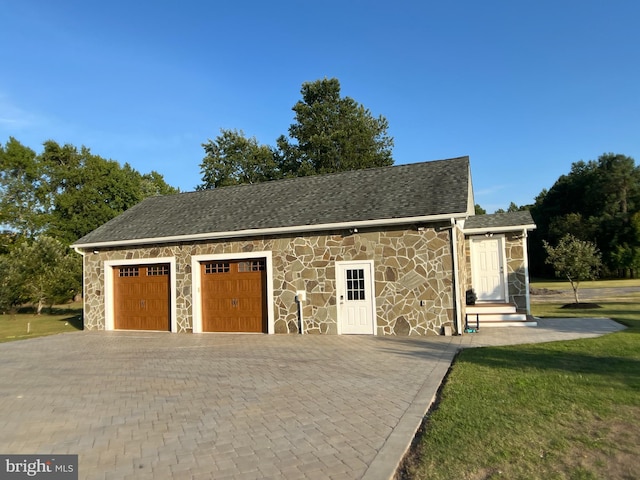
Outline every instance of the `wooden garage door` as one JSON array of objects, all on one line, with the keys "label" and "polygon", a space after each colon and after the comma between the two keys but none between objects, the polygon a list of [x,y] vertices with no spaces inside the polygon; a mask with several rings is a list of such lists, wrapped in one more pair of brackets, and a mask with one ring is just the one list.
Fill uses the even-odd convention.
[{"label": "wooden garage door", "polygon": [[202,262],[201,267],[202,291],[202,331],[207,332],[266,332],[266,276],[265,259],[251,259],[238,261],[222,261]]},{"label": "wooden garage door", "polygon": [[155,264],[157,265],[120,266],[114,268],[114,329],[151,330],[160,330],[165,331],[170,330],[169,264]]}]

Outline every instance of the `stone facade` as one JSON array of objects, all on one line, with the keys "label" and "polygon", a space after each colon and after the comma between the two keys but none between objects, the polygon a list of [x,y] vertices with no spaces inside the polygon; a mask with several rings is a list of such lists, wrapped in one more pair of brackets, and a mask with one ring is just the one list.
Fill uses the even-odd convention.
[{"label": "stone facade", "polygon": [[[338,334],[336,291],[336,261],[373,260],[376,305],[376,327],[378,335],[417,335],[440,334],[444,325],[455,325],[455,309],[453,289],[451,230],[435,224],[427,228],[405,227],[378,229],[364,229],[355,233],[345,231],[309,233],[303,236],[279,236],[183,243],[101,250],[96,253],[86,252],[84,259],[85,305],[85,329],[105,329],[105,262],[116,263],[121,260],[164,258],[175,258],[175,301],[177,332],[190,332],[193,327],[193,321],[191,257],[195,255],[223,254],[233,260],[234,254],[269,251],[272,255],[272,276],[273,298],[274,324],[274,333],[297,333],[299,322],[298,304],[295,299],[297,290],[307,291],[307,301],[303,303],[304,332],[311,334]],[[461,253],[464,243],[464,237],[460,232],[457,247]]]},{"label": "stone facade", "polygon": [[[470,288],[471,282],[470,269],[467,267],[470,262],[466,254],[466,247],[467,243],[464,234],[460,228],[456,225],[457,254],[458,266],[457,264],[458,274],[458,285],[457,294],[459,297],[460,318],[464,320],[466,312],[466,290]],[[452,332],[459,334],[463,333],[457,331],[457,326],[454,321],[452,328]]]},{"label": "stone facade", "polygon": [[527,290],[528,286],[527,281],[527,275],[525,267],[525,256],[527,253],[525,250],[526,241],[521,232],[513,233],[505,234],[505,245],[507,264],[509,301],[515,305],[518,311],[527,313]]}]

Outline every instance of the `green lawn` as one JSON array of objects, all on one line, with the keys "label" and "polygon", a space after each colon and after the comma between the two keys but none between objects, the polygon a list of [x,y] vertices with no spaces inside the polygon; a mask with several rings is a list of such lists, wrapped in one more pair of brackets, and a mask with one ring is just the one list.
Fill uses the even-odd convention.
[{"label": "green lawn", "polygon": [[[577,316],[609,316],[628,326],[627,330],[593,339],[515,346],[467,349],[458,356],[442,391],[439,405],[426,419],[422,435],[408,462],[403,479],[640,479],[640,293],[611,303],[600,302],[601,309],[585,311],[566,310],[555,304],[532,304],[533,315],[558,317]],[[614,287],[613,283],[599,283],[597,287]],[[539,288],[550,288],[545,285],[533,284]]]},{"label": "green lawn", "polygon": [[[611,280],[602,280],[584,281],[580,283],[580,288],[610,288],[633,287],[640,287],[640,279],[613,279]],[[559,279],[534,279],[531,285],[535,288],[544,288],[560,290],[571,290],[572,287],[568,281]]]},{"label": "green lawn", "polygon": [[47,309],[40,315],[24,312],[0,315],[0,343],[5,342],[61,333],[82,330],[82,305],[78,303],[68,305],[55,307],[50,311]]}]

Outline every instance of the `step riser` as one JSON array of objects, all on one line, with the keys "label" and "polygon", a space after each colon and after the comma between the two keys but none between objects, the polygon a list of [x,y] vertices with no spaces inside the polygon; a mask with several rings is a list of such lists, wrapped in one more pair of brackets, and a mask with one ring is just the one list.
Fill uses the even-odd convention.
[{"label": "step riser", "polygon": [[514,314],[517,312],[516,308],[512,306],[487,307],[469,307],[469,305],[466,309],[466,313],[473,314],[480,313],[482,316],[485,312],[490,313],[495,313]]},{"label": "step riser", "polygon": [[[487,321],[526,321],[527,319],[526,314],[521,314],[514,313],[510,314],[483,314],[479,315],[479,319],[481,324]],[[467,318],[470,323],[476,323],[476,315],[467,313]]]},{"label": "step riser", "polygon": [[[522,321],[518,322],[508,321],[503,321],[501,322],[492,322],[480,323],[480,327],[483,328],[509,327],[536,327],[538,322],[532,321]],[[475,328],[475,324],[470,324],[471,328]]]}]

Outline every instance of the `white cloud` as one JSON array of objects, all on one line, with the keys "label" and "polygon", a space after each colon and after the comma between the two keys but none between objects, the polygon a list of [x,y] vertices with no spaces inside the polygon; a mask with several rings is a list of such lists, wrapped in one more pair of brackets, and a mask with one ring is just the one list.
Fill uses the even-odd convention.
[{"label": "white cloud", "polygon": [[0,125],[8,127],[21,129],[30,127],[40,123],[37,115],[30,113],[14,104],[7,96],[0,93]]}]

